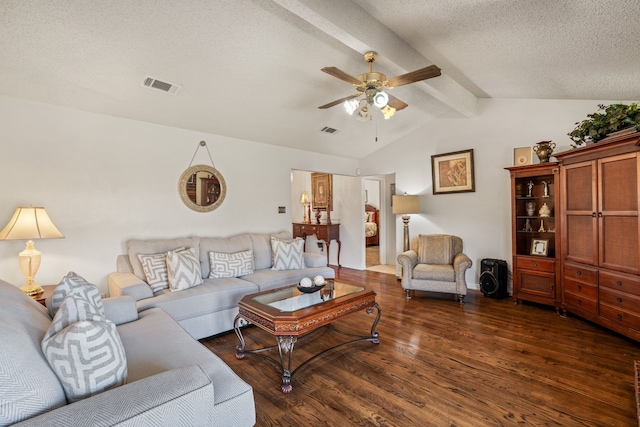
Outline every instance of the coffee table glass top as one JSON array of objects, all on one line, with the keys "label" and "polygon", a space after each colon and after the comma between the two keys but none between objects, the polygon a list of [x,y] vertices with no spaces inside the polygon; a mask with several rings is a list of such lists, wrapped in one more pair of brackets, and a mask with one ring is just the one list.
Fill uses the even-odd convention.
[{"label": "coffee table glass top", "polygon": [[276,309],[282,312],[292,312],[328,301],[363,291],[364,287],[331,281],[322,289],[313,293],[303,293],[295,286],[256,296],[251,299],[256,302]]}]

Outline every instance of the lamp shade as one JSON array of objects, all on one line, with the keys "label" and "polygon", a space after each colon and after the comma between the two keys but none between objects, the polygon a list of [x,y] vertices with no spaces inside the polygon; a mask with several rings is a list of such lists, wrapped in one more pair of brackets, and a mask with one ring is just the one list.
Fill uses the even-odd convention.
[{"label": "lamp shade", "polygon": [[0,233],[0,240],[22,240],[39,239],[60,238],[64,237],[52,222],[44,207],[30,207],[18,207],[10,221]]},{"label": "lamp shade", "polygon": [[305,205],[309,203],[310,203],[308,195],[309,194],[305,191],[304,191],[301,196],[300,203],[301,204]]},{"label": "lamp shade", "polygon": [[419,201],[419,196],[415,195],[392,195],[393,203],[392,213],[405,215],[406,214],[415,214],[420,212]]}]

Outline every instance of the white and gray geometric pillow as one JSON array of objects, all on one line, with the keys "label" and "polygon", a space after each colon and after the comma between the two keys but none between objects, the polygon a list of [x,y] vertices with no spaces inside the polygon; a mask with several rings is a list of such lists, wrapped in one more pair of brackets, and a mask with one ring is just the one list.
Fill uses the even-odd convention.
[{"label": "white and gray geometric pillow", "polygon": [[306,268],[305,267],[303,255],[303,250],[305,241],[299,237],[292,240],[285,240],[271,237],[271,242],[273,258],[273,265],[272,270],[293,270]]},{"label": "white and gray geometric pillow", "polygon": [[167,257],[166,261],[168,273],[168,280],[171,291],[178,291],[187,289],[191,287],[197,286],[203,283],[199,260],[193,247],[178,251],[171,251],[167,252]]},{"label": "white and gray geometric pillow", "polygon": [[61,305],[41,345],[45,357],[58,377],[69,403],[77,401],[116,386],[124,384],[128,372],[125,352],[115,325],[104,317],[83,294],[69,293]]},{"label": "white and gray geometric pillow", "polygon": [[[158,292],[164,289],[169,289],[166,260],[166,253],[158,253],[156,254],[138,254],[137,256],[141,263],[146,279],[147,283],[151,288],[154,293]],[[173,250],[176,251],[184,250],[184,247],[180,247]]]},{"label": "white and gray geometric pillow", "polygon": [[252,250],[247,250],[233,253],[209,252],[210,268],[209,278],[214,278],[237,277],[253,274],[253,255]]},{"label": "white and gray geometric pillow", "polygon": [[104,315],[104,309],[99,289],[94,285],[88,282],[83,278],[71,270],[61,281],[57,286],[49,300],[47,302],[47,308],[51,317],[55,317],[56,313],[66,296],[70,293],[82,293],[88,301],[93,304],[100,314]]}]

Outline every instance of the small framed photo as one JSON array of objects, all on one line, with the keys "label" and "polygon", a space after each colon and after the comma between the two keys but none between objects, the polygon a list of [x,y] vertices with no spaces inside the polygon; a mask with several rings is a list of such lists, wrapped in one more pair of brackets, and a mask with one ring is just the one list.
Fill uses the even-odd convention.
[{"label": "small framed photo", "polygon": [[532,155],[533,157],[533,151],[532,147],[520,147],[518,148],[514,148],[514,152],[513,165],[518,166],[531,165],[533,162]]},{"label": "small framed photo", "polygon": [[432,162],[432,171],[433,195],[464,192],[475,192],[473,149],[466,150],[431,156]]},{"label": "small framed photo", "polygon": [[532,240],[531,251],[531,255],[543,256],[547,256],[549,240],[547,239],[534,239]]}]

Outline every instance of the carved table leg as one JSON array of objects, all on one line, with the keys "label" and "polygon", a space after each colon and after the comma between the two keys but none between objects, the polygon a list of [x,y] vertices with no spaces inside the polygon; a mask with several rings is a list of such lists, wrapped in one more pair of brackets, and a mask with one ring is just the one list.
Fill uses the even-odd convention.
[{"label": "carved table leg", "polygon": [[241,319],[240,315],[237,315],[234,320],[234,330],[240,342],[240,345],[236,347],[236,358],[240,360],[244,358],[245,348],[245,341],[242,335],[240,328]]},{"label": "carved table leg", "polygon": [[379,335],[376,330],[376,327],[379,321],[381,315],[381,311],[380,307],[376,302],[373,306],[366,309],[366,313],[369,314],[373,313],[375,307],[376,311],[377,309],[377,314],[373,322],[371,329],[371,337],[374,338],[370,341],[374,344],[379,344],[380,340],[379,339]]},{"label": "carved table leg", "polygon": [[[278,343],[278,347],[281,365],[283,373],[281,391],[286,394],[291,392],[292,388],[291,381],[291,363],[294,346],[297,340],[297,336],[278,336],[277,339]],[[283,353],[288,355],[285,368],[285,358]]]}]

